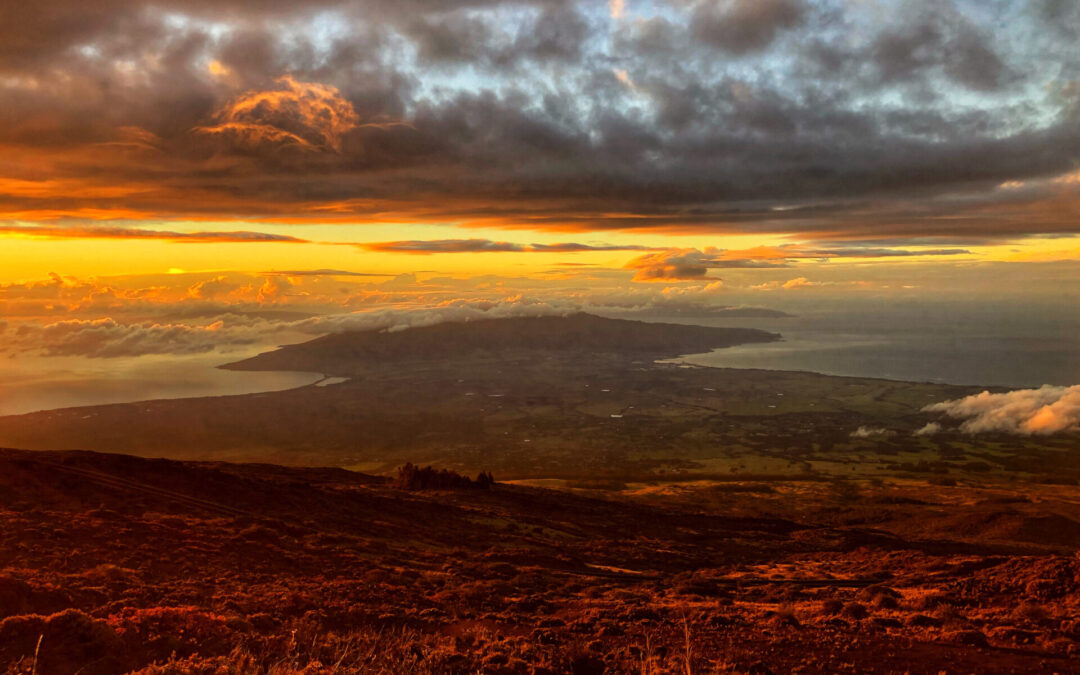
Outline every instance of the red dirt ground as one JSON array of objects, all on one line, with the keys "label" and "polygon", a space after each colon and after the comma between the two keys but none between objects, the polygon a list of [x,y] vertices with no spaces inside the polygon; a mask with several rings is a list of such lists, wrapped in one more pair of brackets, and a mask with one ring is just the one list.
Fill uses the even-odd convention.
[{"label": "red dirt ground", "polygon": [[940,487],[921,485],[905,499],[867,494],[846,505],[811,496],[785,512],[752,491],[730,493],[722,503],[697,500],[692,491],[663,501],[643,495],[600,496],[500,484],[489,490],[404,491],[384,479],[339,470],[180,462],[91,453],[46,453],[0,450],[0,671],[13,673],[105,675],[115,673],[622,673],[1080,673],[1080,564],[1068,515],[990,499],[984,494],[949,493],[947,527],[941,526],[942,504],[925,505]]}]

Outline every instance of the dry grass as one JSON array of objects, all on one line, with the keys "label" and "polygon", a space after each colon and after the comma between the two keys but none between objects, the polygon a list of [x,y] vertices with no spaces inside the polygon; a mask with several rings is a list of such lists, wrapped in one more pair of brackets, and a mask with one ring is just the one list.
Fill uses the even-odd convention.
[{"label": "dry grass", "polygon": [[1080,641],[1080,559],[1070,555],[991,555],[924,551],[893,539],[880,548],[863,530],[835,525],[795,526],[790,520],[692,510],[668,503],[660,509],[625,496],[593,497],[501,485],[489,490],[405,491],[384,485],[358,486],[328,473],[323,484],[294,480],[288,470],[238,467],[228,472],[171,464],[159,479],[175,490],[213,487],[262,517],[224,517],[175,502],[150,502],[152,494],[117,494],[77,481],[49,509],[5,510],[0,490],[0,672],[9,675],[180,675],[390,673],[477,673],[703,675],[710,673],[837,672],[891,673],[935,668],[969,672],[1033,672],[1043,660],[1068,673],[1066,656]]}]

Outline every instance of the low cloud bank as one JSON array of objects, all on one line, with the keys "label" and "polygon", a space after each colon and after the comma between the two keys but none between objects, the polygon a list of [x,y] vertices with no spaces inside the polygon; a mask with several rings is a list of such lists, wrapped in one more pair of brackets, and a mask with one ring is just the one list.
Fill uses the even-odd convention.
[{"label": "low cloud bank", "polygon": [[[625,318],[773,318],[789,316],[780,311],[762,307],[723,304],[726,291],[722,280],[693,284],[628,286],[621,277],[612,281],[597,276],[597,286],[588,286],[576,277],[548,279],[489,277],[473,279],[405,274],[393,277],[332,269],[314,269],[244,273],[184,273],[133,278],[84,279],[52,273],[48,280],[0,285],[0,357],[25,352],[46,356],[122,357],[149,354],[187,354],[290,343],[312,336],[348,330],[400,330],[439,323],[587,312]],[[369,276],[384,277],[386,281],[367,280]]]},{"label": "low cloud bank", "polygon": [[567,315],[580,310],[578,306],[558,303],[554,304],[521,296],[515,296],[498,301],[476,300],[453,300],[434,307],[419,309],[386,309],[318,317],[296,323],[294,327],[305,332],[326,333],[350,331],[381,330],[392,332],[449,322],[462,322],[488,319]]},{"label": "low cloud bank", "polygon": [[1047,385],[1037,389],[1027,389],[995,394],[985,391],[979,394],[925,406],[922,411],[943,413],[955,419],[964,419],[959,429],[965,433],[1001,432],[1019,435],[1045,435],[1066,431],[1080,431],[1080,384],[1068,387]]},{"label": "low cloud bank", "polygon": [[107,317],[93,320],[66,320],[42,326],[23,325],[15,330],[15,340],[23,343],[18,351],[36,350],[47,356],[85,356],[95,358],[138,356],[153,354],[190,354],[210,352],[219,347],[256,344],[258,336],[258,327],[247,326],[241,331],[220,319],[208,325],[166,324],[151,322],[123,323]]},{"label": "low cloud bank", "polygon": [[[381,330],[392,332],[441,323],[515,317],[566,315],[580,310],[575,306],[549,303],[521,296],[513,296],[498,301],[454,300],[429,308],[396,308],[296,319],[277,319],[248,314],[228,313],[215,317],[209,324],[163,323],[148,321],[123,322],[110,317],[88,320],[67,320],[46,324],[22,324],[15,329],[13,338],[0,346],[0,353],[31,351],[47,356],[82,356],[94,358],[132,357],[153,354],[188,354],[230,350],[237,347],[261,344],[272,345],[282,333],[317,335],[346,331]],[[0,332],[7,332],[5,323],[0,321]]]}]

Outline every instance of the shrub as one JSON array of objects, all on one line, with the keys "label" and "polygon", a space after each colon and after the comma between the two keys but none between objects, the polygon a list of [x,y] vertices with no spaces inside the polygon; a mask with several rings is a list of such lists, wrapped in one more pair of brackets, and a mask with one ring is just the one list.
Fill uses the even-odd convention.
[{"label": "shrub", "polygon": [[32,594],[31,586],[23,581],[7,576],[0,576],[0,618],[26,613],[30,610],[30,598]]},{"label": "shrub", "polygon": [[951,642],[978,647],[988,647],[989,645],[987,638],[982,632],[975,630],[959,630],[945,636],[946,640]]},{"label": "shrub", "polygon": [[844,606],[843,602],[837,599],[827,599],[822,602],[821,609],[821,613],[825,615],[836,615],[840,613]]},{"label": "shrub", "polygon": [[156,607],[145,609],[126,608],[122,613],[109,617],[109,623],[132,649],[144,652],[153,657],[166,657],[174,653],[180,656],[186,656],[197,652],[205,656],[228,653],[235,643],[235,632],[230,621],[224,617],[193,607]]},{"label": "shrub", "polygon": [[788,626],[795,627],[799,627],[800,623],[797,618],[794,608],[790,606],[781,606],[770,618],[770,622],[773,626],[778,627]]},{"label": "shrub", "polygon": [[954,605],[940,605],[935,611],[935,616],[945,625],[961,625],[966,624],[967,620]]},{"label": "shrub", "polygon": [[917,614],[910,616],[907,620],[907,625],[914,627],[924,628],[937,627],[941,626],[941,621],[939,619],[923,614]]},{"label": "shrub", "polygon": [[31,615],[10,617],[0,622],[0,652],[5,652],[5,656],[32,658],[37,649],[39,639],[41,644],[36,670],[41,675],[79,672],[88,675],[119,672],[128,669],[116,659],[123,652],[120,640],[105,622],[95,620],[81,611],[69,609],[50,616]]},{"label": "shrub", "polygon": [[1049,620],[1049,614],[1043,606],[1036,603],[1026,602],[1017,607],[1014,612],[1014,616],[1019,619],[1027,621],[1034,624],[1040,624]]},{"label": "shrub", "polygon": [[939,592],[933,592],[920,597],[915,604],[915,608],[921,610],[933,610],[943,606],[947,606],[954,605],[956,601],[952,596]]}]

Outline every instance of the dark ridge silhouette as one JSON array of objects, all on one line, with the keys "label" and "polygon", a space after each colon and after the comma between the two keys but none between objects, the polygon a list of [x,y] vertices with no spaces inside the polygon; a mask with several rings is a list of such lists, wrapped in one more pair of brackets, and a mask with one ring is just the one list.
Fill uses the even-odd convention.
[{"label": "dark ridge silhouette", "polygon": [[408,462],[398,469],[397,487],[408,490],[463,489],[489,489],[495,482],[490,472],[480,472],[475,480],[461,475],[454,471],[445,469],[436,469],[432,466],[420,467]]},{"label": "dark ridge silhouette", "polygon": [[332,334],[301,344],[289,346],[221,367],[236,370],[293,370],[342,374],[359,365],[378,365],[393,361],[429,361],[472,356],[487,356],[526,351],[555,352],[570,357],[601,353],[614,354],[631,359],[672,357],[746,343],[775,341],[781,338],[778,334],[747,328],[721,328],[604,318],[584,313],[566,316],[525,317],[444,323],[392,332],[381,330],[355,331]]}]

